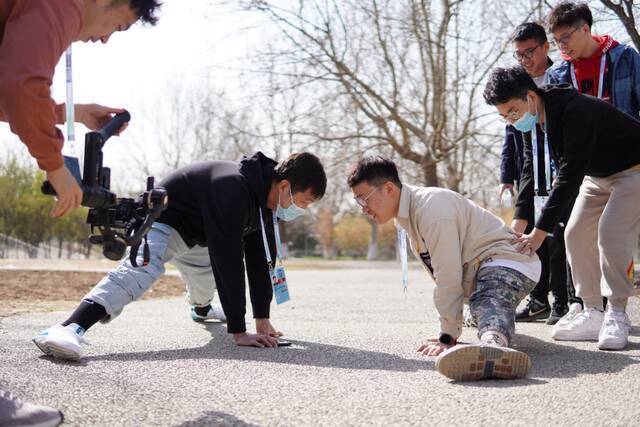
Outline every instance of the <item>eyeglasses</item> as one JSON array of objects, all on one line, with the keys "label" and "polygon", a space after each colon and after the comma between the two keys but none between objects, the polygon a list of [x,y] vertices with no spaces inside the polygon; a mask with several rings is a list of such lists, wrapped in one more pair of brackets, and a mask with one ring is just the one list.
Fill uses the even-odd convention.
[{"label": "eyeglasses", "polygon": [[518,62],[522,62],[524,59],[529,60],[533,57],[534,51],[538,48],[542,46],[542,44],[539,44],[522,52],[515,51],[513,54],[514,60],[515,58]]},{"label": "eyeglasses", "polygon": [[580,27],[575,27],[574,29],[567,34],[557,39],[555,38],[552,39],[552,43],[557,46],[562,45],[567,45],[569,42],[572,36],[579,28]]},{"label": "eyeglasses", "polygon": [[360,207],[365,208],[368,206],[367,200],[381,187],[375,187],[369,194],[364,197],[356,197],[354,198]]},{"label": "eyeglasses", "polygon": [[516,122],[520,119],[520,115],[518,110],[511,110],[505,115],[500,115],[500,119],[503,123],[507,123],[512,124]]}]

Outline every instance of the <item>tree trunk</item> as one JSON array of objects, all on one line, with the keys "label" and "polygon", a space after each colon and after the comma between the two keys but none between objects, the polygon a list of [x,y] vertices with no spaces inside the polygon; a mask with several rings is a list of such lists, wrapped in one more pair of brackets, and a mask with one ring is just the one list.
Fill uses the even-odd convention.
[{"label": "tree trunk", "polygon": [[426,160],[422,162],[423,173],[424,173],[425,186],[432,187],[439,187],[439,180],[437,174],[437,165],[434,161],[430,160]]}]

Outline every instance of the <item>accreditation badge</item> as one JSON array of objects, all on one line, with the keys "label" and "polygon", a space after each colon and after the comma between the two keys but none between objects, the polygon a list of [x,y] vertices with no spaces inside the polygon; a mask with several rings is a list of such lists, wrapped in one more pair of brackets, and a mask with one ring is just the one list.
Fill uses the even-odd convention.
[{"label": "accreditation badge", "polygon": [[287,281],[286,279],[285,270],[283,266],[279,266],[270,269],[270,277],[276,302],[277,305],[281,304],[290,300]]}]

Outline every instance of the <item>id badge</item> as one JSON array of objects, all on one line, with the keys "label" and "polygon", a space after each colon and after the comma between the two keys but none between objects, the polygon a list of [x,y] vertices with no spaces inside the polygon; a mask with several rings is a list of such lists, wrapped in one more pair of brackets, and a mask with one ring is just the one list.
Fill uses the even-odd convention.
[{"label": "id badge", "polygon": [[271,269],[270,272],[271,281],[277,305],[281,304],[290,300],[290,297],[288,289],[288,285],[286,280],[285,271],[283,266],[278,266],[274,268],[276,269]]}]

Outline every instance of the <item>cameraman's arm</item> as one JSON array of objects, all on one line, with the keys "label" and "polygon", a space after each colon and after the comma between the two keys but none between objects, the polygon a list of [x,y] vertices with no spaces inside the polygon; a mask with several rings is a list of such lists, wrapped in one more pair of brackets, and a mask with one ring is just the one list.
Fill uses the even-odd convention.
[{"label": "cameraman's arm", "polygon": [[50,87],[55,67],[64,50],[68,47],[80,28],[81,20],[80,10],[74,2],[28,2],[23,12],[7,21],[0,50],[0,109],[12,130],[28,148],[29,152],[37,161],[40,168],[46,171],[57,171],[64,165],[61,153],[63,142],[62,134],[55,126],[58,121],[58,107],[51,98]]}]

